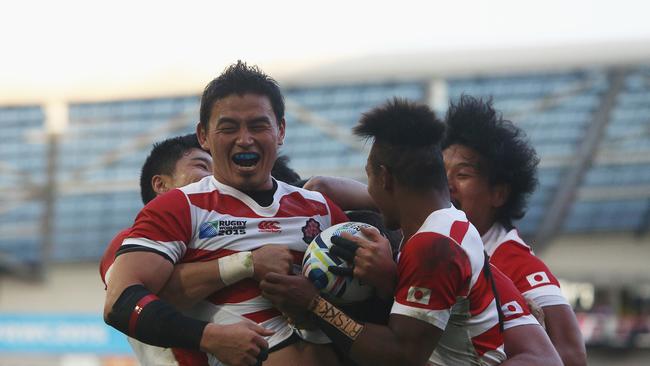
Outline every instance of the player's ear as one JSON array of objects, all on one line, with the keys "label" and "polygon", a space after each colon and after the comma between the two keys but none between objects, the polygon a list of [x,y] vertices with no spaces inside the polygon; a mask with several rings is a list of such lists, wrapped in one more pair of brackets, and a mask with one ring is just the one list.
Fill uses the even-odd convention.
[{"label": "player's ear", "polygon": [[384,165],[380,165],[378,170],[380,182],[383,189],[387,191],[392,191],[394,186],[394,177],[388,168]]},{"label": "player's ear", "polygon": [[491,203],[494,208],[499,208],[503,206],[507,201],[509,197],[510,191],[510,186],[507,184],[497,184],[491,187]]},{"label": "player's ear", "polygon": [[285,119],[283,117],[282,119],[278,121],[278,130],[279,128],[278,135],[279,139],[278,141],[278,145],[283,145],[285,135],[286,123]]},{"label": "player's ear", "polygon": [[168,180],[164,175],[154,175],[152,178],[151,184],[154,191],[158,195],[162,194],[170,190],[171,185],[170,187]]},{"label": "player's ear", "polygon": [[205,129],[201,123],[202,122],[198,122],[196,126],[196,133],[198,141],[203,150],[208,151],[209,151],[209,146],[207,142],[207,134],[206,127]]}]

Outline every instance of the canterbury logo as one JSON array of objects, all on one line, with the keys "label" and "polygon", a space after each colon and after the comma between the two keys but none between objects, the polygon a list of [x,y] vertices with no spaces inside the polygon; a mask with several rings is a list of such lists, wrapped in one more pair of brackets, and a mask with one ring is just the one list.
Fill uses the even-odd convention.
[{"label": "canterbury logo", "polygon": [[258,228],[260,232],[281,232],[281,229],[278,221],[262,221],[258,224]]}]

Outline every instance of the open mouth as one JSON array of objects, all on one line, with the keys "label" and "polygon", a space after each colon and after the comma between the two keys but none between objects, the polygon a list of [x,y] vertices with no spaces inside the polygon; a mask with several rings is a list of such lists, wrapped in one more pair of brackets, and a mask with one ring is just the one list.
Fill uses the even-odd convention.
[{"label": "open mouth", "polygon": [[231,159],[237,165],[243,167],[250,167],[254,166],[259,162],[260,158],[260,154],[253,152],[248,152],[244,153],[238,153],[233,155]]}]

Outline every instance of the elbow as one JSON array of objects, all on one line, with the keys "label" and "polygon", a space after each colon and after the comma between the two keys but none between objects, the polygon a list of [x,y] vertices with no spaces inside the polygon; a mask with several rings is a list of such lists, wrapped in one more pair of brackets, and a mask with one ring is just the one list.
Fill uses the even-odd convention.
[{"label": "elbow", "polygon": [[560,356],[564,365],[567,366],[587,366],[587,358],[586,351],[584,346],[581,347],[576,347],[577,349],[564,350],[560,352]]},{"label": "elbow", "polygon": [[327,181],[321,176],[315,176],[311,178],[304,184],[303,188],[308,190],[322,192],[320,193],[325,193],[327,190]]},{"label": "elbow", "polygon": [[112,325],[111,322],[111,318],[110,316],[112,308],[112,304],[105,304],[103,311],[103,318],[104,322],[108,325]]}]

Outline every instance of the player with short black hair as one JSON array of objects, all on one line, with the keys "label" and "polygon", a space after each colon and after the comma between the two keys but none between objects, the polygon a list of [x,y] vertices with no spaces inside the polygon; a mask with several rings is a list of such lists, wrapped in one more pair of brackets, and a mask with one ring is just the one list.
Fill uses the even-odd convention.
[{"label": "player with short black hair", "polygon": [[[319,343],[329,342],[320,332],[302,332],[297,335],[284,318],[267,300],[261,297],[257,282],[266,272],[259,271],[254,258],[258,248],[267,243],[290,251],[289,260],[280,273],[290,273],[293,264],[299,263],[312,237],[324,228],[347,220],[344,213],[321,194],[294,187],[273,178],[271,172],[285,135],[284,106],[279,88],[275,81],[256,67],[239,62],[228,68],[205,88],[201,104],[201,119],[197,126],[197,135],[201,146],[212,154],[213,174],[193,184],[170,191],[151,201],[139,214],[117,254],[108,288],[104,311],[107,323],[126,334],[152,345],[201,349],[207,353],[211,365],[227,364],[238,365],[254,364],[265,359],[268,349],[268,365],[283,365],[289,362],[309,364],[335,364],[336,357],[329,346],[303,343],[300,337]],[[218,274],[213,281],[220,281],[227,287],[207,297],[183,314],[155,295],[169,279],[175,264],[206,261],[218,259]]]},{"label": "player with short black hair", "polygon": [[[145,204],[167,191],[196,182],[212,173],[212,159],[209,153],[203,150],[198,142],[197,135],[193,133],[188,135],[173,137],[154,144],[141,170],[141,195]],[[225,287],[224,282],[214,279],[219,278],[218,259],[206,261],[176,264],[169,280],[159,293],[160,297],[180,309],[188,309],[207,296]],[[172,364],[176,362],[182,365],[189,363],[193,366],[208,365],[206,354],[186,349],[174,349],[151,346],[127,337],[139,362],[144,365]],[[284,266],[290,266],[292,258],[290,251],[278,246],[267,245],[253,251],[253,266],[260,273],[271,270],[277,271]],[[116,253],[129,233],[128,229],[117,234],[107,247],[100,262],[100,276],[105,286],[110,278],[110,270],[115,258]],[[277,179],[294,179],[296,174],[288,165],[288,158],[281,157],[275,162],[274,169],[278,171]]]},{"label": "player with short black hair", "polygon": [[277,122],[281,123],[284,119],[285,108],[284,99],[276,80],[266,74],[256,66],[250,66],[240,60],[227,68],[221,75],[210,82],[205,88],[201,98],[200,117],[200,124],[202,129],[207,129],[215,102],[234,94],[241,96],[248,94],[264,95],[268,98]]},{"label": "player with short black hair", "polygon": [[[354,257],[364,257],[373,262],[374,276],[358,277],[362,282],[373,285],[381,294],[395,297],[388,326],[359,323],[318,295],[316,288],[304,277],[268,273],[260,285],[264,295],[289,314],[301,320],[307,312],[336,344],[356,362],[365,365],[482,364],[496,364],[504,361],[503,339],[499,329],[507,321],[518,334],[506,346],[509,364],[536,364],[559,365],[560,361],[540,326],[528,313],[522,299],[514,292],[514,298],[506,304],[514,309],[501,321],[489,269],[480,237],[463,213],[451,205],[445,176],[440,143],[443,137],[444,126],[427,106],[396,99],[363,115],[354,131],[358,135],[373,141],[367,162],[368,192],[382,213],[389,229],[401,229],[404,236],[397,266],[392,260],[388,241],[375,229],[361,229],[370,240],[345,234],[341,237],[333,237],[332,242],[356,253]],[[521,337],[523,325],[527,326],[524,332],[529,338],[525,340]]]},{"label": "player with short black hair", "polygon": [[[140,189],[142,201],[145,205],[156,197],[160,193],[165,191],[156,191],[154,186],[161,183],[153,182],[155,176],[161,176],[163,181],[167,177],[174,177],[177,166],[177,162],[185,155],[194,149],[198,150],[202,150],[195,133],[182,136],[173,137],[154,144],[152,149],[141,169],[140,182]],[[181,184],[173,188],[182,186],[198,180],[211,172],[211,168],[212,160],[208,160],[204,157],[193,157],[197,165],[203,168],[203,175],[192,176]],[[189,173],[184,172],[181,174],[183,177]]]},{"label": "player with short black hair", "polygon": [[530,246],[524,243],[512,222],[524,216],[527,198],[535,189],[537,182],[536,174],[539,160],[523,131],[495,110],[491,101],[464,95],[455,103],[451,103],[446,116],[448,130],[444,143],[444,156],[452,201],[456,207],[466,212],[468,218],[476,227],[481,235],[491,262],[511,279],[525,298],[542,308],[547,332],[565,365],[586,365],[586,350],[575,315],[560,289],[558,281],[542,260],[535,256]]}]

